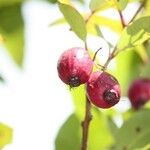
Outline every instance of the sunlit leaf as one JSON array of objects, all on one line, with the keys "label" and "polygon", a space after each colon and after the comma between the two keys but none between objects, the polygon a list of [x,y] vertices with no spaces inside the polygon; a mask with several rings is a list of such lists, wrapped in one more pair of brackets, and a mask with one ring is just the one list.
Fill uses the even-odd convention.
[{"label": "sunlit leaf", "polygon": [[60,10],[63,14],[65,18],[70,25],[73,31],[76,33],[78,37],[84,41],[85,41],[87,33],[86,29],[86,25],[84,20],[83,18],[77,10],[71,6],[66,4],[59,3],[59,8]]},{"label": "sunlit leaf", "polygon": [[49,26],[53,26],[60,25],[66,23],[66,20],[64,18],[60,18],[52,22]]},{"label": "sunlit leaf", "polygon": [[94,11],[107,4],[108,5],[106,1],[104,0],[91,0],[90,3],[90,5],[89,6],[92,11]]},{"label": "sunlit leaf", "polygon": [[120,32],[122,31],[122,27],[119,21],[108,18],[107,17],[99,16],[94,15],[90,20],[92,22],[98,25],[110,28],[111,29],[115,32],[121,33]]},{"label": "sunlit leaf", "polygon": [[149,118],[150,114],[150,110],[142,110],[132,115],[133,116],[129,119],[128,119],[118,131],[116,135],[116,149],[125,149],[125,148],[129,150],[133,150],[135,148],[139,148],[146,145],[150,143],[150,128],[149,130],[150,122]]},{"label": "sunlit leaf", "polygon": [[147,40],[150,39],[150,27],[149,29],[150,22],[150,18],[148,15],[147,17],[143,17],[137,20],[130,25],[126,28],[124,30],[118,43],[118,49],[122,50],[122,49],[131,47],[136,46],[141,44]]},{"label": "sunlit leaf", "polygon": [[109,148],[113,142],[113,139],[111,134],[107,123],[108,123],[107,120],[106,116],[101,112],[99,110],[93,109],[92,114],[93,114],[93,118],[90,125],[89,134],[89,150],[96,150],[103,149],[101,150]]},{"label": "sunlit leaf", "polygon": [[21,65],[23,60],[23,53],[24,43],[23,26],[23,19],[21,13],[21,6],[20,4],[17,4],[6,7],[1,7],[0,10],[0,32],[4,38],[5,40],[4,44],[13,58],[17,64]]},{"label": "sunlit leaf", "polygon": [[78,119],[75,114],[72,114],[62,126],[59,131],[56,138],[55,143],[55,150],[79,150],[81,146],[80,145],[80,127],[81,125]]},{"label": "sunlit leaf", "polygon": [[[89,145],[89,150],[95,150],[108,148],[112,143],[113,141],[111,133],[109,132],[109,128],[107,122],[108,124],[105,114],[104,114],[98,110],[94,108],[92,108],[92,112],[93,118],[90,124],[89,135],[89,142],[88,147]],[[84,120],[83,119],[85,114],[85,101],[86,95],[84,86],[80,86],[79,88],[75,89],[73,89],[71,93],[72,93],[73,99],[75,106],[75,112],[76,112],[78,119],[79,117],[80,122]]]},{"label": "sunlit leaf", "polygon": [[6,145],[11,143],[12,141],[12,128],[11,128],[8,126],[2,123],[0,123],[0,149],[1,149]]}]

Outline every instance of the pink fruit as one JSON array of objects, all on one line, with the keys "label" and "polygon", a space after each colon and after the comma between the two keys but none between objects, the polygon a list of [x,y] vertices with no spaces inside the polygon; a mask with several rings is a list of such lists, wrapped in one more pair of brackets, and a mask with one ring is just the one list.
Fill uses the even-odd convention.
[{"label": "pink fruit", "polygon": [[150,98],[150,79],[142,78],[135,80],[130,86],[128,92],[128,96],[132,105],[133,108],[138,109],[144,105]]},{"label": "pink fruit", "polygon": [[99,71],[92,73],[88,82],[87,83],[87,94],[89,99],[92,103],[98,107],[103,108],[109,108],[113,106],[119,102],[120,98],[120,86],[116,78],[111,75],[110,74],[105,72],[104,72]]},{"label": "pink fruit", "polygon": [[60,57],[58,61],[57,70],[58,68],[58,74],[61,80],[66,84],[70,85],[70,87],[76,87],[87,82],[89,78],[92,71],[93,66],[93,62],[88,53],[85,49],[77,47],[76,47],[65,51]]}]

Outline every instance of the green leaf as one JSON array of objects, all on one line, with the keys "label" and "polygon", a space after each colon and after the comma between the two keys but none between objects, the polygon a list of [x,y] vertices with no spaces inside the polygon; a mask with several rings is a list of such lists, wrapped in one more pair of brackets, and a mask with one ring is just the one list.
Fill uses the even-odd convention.
[{"label": "green leaf", "polygon": [[4,44],[15,61],[18,65],[21,65],[23,60],[23,56],[24,52],[23,53],[24,43],[24,39],[23,24],[24,26],[23,19],[21,13],[21,6],[20,4],[17,4],[6,7],[1,7],[0,10],[0,32],[3,36],[5,40]]},{"label": "green leaf", "polygon": [[8,126],[2,123],[0,123],[0,149],[1,149],[6,145],[11,143],[12,141],[12,128],[11,128]]},{"label": "green leaf", "polygon": [[92,11],[94,11],[107,4],[108,3],[104,0],[91,0],[90,3],[90,5],[89,6]]},{"label": "green leaf", "polygon": [[116,138],[116,134],[118,130],[118,128],[112,119],[113,118],[108,117],[108,126],[112,136],[113,136],[114,140]]},{"label": "green leaf", "polygon": [[8,6],[6,7],[16,4],[20,4],[25,0],[10,0],[12,1],[6,0],[0,0],[0,7],[5,7]]},{"label": "green leaf", "polygon": [[106,17],[94,15],[93,18],[92,16],[89,22],[90,24],[90,21],[95,24],[101,26],[103,26],[111,29],[111,30],[116,32],[119,33],[122,31],[122,27],[119,21],[111,19]]},{"label": "green leaf", "polygon": [[56,0],[47,0],[51,3],[56,3],[58,1]]},{"label": "green leaf", "polygon": [[128,3],[128,0],[119,0],[118,2],[118,6],[119,10],[124,10],[126,7]]},{"label": "green leaf", "polygon": [[120,39],[117,45],[117,46],[119,50],[123,50],[124,48],[128,48],[136,46],[141,44],[147,40],[150,39],[150,27],[149,29],[150,22],[150,18],[148,15],[147,17],[143,17],[137,20],[130,25],[126,28],[124,29]]},{"label": "green leaf", "polygon": [[150,150],[150,144],[147,145],[142,148],[134,149],[135,150]]},{"label": "green leaf", "polygon": [[[88,142],[89,149],[87,150],[95,150],[108,148],[113,142],[112,136],[109,130],[107,119],[106,115],[94,107],[92,107],[92,114],[93,118],[91,122],[90,121],[89,138],[89,144]],[[72,97],[73,95],[73,99],[75,106],[75,112],[80,121],[80,122],[84,120],[83,119],[85,114],[85,104],[86,94],[84,85],[79,87],[72,90],[71,91]]]},{"label": "green leaf", "polygon": [[53,26],[60,25],[66,23],[66,20],[64,18],[60,18],[52,22],[49,26]]},{"label": "green leaf", "polygon": [[59,2],[58,5],[59,3],[59,8],[61,12],[62,12],[65,18],[70,25],[72,30],[75,32],[78,37],[84,41],[86,40],[87,33],[86,28],[86,24],[82,16],[81,15],[76,9],[69,5],[65,4]]},{"label": "green leaf", "polygon": [[136,113],[122,125],[122,126],[118,131],[116,135],[116,148],[117,150],[124,149],[133,150],[135,148],[139,148],[146,145],[150,143],[150,128],[149,130],[150,122],[149,118],[150,114],[150,110],[141,110]]},{"label": "green leaf", "polygon": [[93,119],[92,120],[90,124],[89,135],[89,150],[102,150],[107,149],[112,145],[113,141],[112,135],[111,135],[108,124],[107,119],[107,117],[101,112],[95,108],[95,109],[92,110]]},{"label": "green leaf", "polygon": [[80,131],[80,123],[78,119],[75,114],[72,114],[63,125],[59,131],[56,138],[55,143],[55,150],[79,150],[81,146],[80,145],[80,133],[79,135]]}]

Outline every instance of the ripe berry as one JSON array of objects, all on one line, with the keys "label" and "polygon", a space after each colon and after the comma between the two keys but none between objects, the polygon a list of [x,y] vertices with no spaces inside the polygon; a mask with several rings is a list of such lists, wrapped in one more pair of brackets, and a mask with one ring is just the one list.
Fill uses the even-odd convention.
[{"label": "ripe berry", "polygon": [[92,71],[93,66],[93,62],[88,53],[85,49],[77,47],[76,47],[65,51],[60,57],[58,61],[57,70],[58,70],[58,74],[61,80],[66,84],[70,85],[70,87],[76,87],[87,82],[89,78]]},{"label": "ripe berry", "polygon": [[87,94],[89,99],[92,103],[98,107],[103,108],[109,108],[113,106],[117,103],[119,102],[120,98],[120,86],[116,78],[111,75],[110,74],[105,72],[98,71],[93,73],[92,73],[88,82],[87,83]]},{"label": "ripe berry", "polygon": [[135,80],[130,86],[128,92],[128,96],[133,108],[138,109],[144,105],[150,98],[150,79],[142,78]]}]

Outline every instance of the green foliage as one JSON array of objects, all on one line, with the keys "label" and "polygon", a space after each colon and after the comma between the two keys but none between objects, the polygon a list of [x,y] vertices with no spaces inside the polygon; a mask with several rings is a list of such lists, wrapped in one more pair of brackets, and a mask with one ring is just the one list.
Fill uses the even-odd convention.
[{"label": "green foliage", "polygon": [[86,40],[87,31],[86,30],[86,26],[85,22],[83,18],[80,14],[76,9],[69,5],[65,4],[59,2],[59,8],[60,10],[63,14],[65,18],[68,22],[70,25],[72,30],[76,33],[78,37],[84,41]]},{"label": "green foliage", "polygon": [[125,149],[125,148],[129,150],[133,150],[135,148],[139,148],[144,146],[150,143],[150,128],[149,130],[150,123],[149,118],[150,114],[150,110],[142,110],[138,112],[137,112],[128,119],[122,126],[118,131],[116,135],[116,141],[115,148],[116,150]]},{"label": "green foliage", "polygon": [[4,44],[7,48],[9,52],[17,64],[20,65],[22,64],[24,51],[23,49],[24,45],[24,34],[23,29],[24,25],[23,20],[21,13],[21,5],[17,3],[17,4],[12,5],[4,7],[0,7],[0,19],[1,17],[0,26],[0,32],[3,36],[5,40]]},{"label": "green foliage", "polygon": [[80,149],[81,145],[80,147],[80,123],[78,119],[75,114],[72,114],[62,126],[58,133],[55,143],[55,150],[76,150]]},{"label": "green foliage", "polygon": [[118,2],[118,6],[119,10],[124,10],[126,7],[128,3],[128,0],[119,0]]},{"label": "green foliage", "polygon": [[94,11],[98,9],[101,9],[99,8],[103,6],[108,4],[107,3],[105,0],[91,0],[90,3],[90,5],[89,6],[92,11]]},{"label": "green foliage", "polygon": [[56,3],[58,1],[56,0],[47,0],[51,3]]},{"label": "green foliage", "polygon": [[8,126],[2,123],[0,123],[0,149],[1,149],[6,145],[11,143],[12,141],[12,128],[11,128]]},{"label": "green foliage", "polygon": [[130,25],[126,28],[124,30],[121,35],[121,37],[119,41],[117,46],[119,50],[124,50],[122,49],[133,47],[141,44],[147,40],[150,39],[150,27],[149,29],[150,22],[150,18],[148,15],[147,17],[143,17],[135,21]]},{"label": "green foliage", "polygon": [[141,59],[135,50],[127,50],[129,51],[125,51],[119,54],[116,58],[116,68],[113,72],[113,73],[119,81],[119,82],[121,86],[122,96],[124,95],[125,96],[127,95],[127,91],[129,87],[129,86],[134,79],[138,77],[139,77],[141,69],[142,61]]}]

